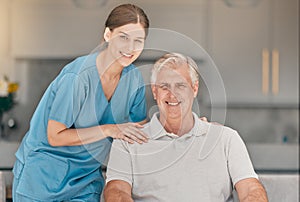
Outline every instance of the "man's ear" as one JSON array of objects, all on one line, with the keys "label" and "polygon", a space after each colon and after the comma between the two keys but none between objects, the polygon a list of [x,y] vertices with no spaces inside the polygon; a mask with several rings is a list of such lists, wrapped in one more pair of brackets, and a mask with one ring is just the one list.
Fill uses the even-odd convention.
[{"label": "man's ear", "polygon": [[106,26],[104,33],[103,37],[104,37],[105,42],[108,42],[111,37],[111,30],[107,27]]},{"label": "man's ear", "polygon": [[155,85],[151,84],[151,88],[154,100],[156,100],[156,89]]},{"label": "man's ear", "polygon": [[199,81],[196,81],[194,85],[193,86],[194,98],[196,98],[198,93],[199,87]]}]

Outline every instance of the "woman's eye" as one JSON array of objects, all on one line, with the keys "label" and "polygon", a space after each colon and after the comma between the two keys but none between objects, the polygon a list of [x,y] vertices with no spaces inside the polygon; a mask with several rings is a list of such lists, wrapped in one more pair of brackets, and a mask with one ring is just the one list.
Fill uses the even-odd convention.
[{"label": "woman's eye", "polygon": [[135,42],[135,49],[138,50],[143,49],[144,45],[144,41],[140,40],[135,40],[134,44]]},{"label": "woman's eye", "polygon": [[128,37],[124,35],[120,35],[120,38],[123,40],[128,40],[129,38]]},{"label": "woman's eye", "polygon": [[143,44],[143,41],[141,40],[135,40],[135,42],[139,44]]}]

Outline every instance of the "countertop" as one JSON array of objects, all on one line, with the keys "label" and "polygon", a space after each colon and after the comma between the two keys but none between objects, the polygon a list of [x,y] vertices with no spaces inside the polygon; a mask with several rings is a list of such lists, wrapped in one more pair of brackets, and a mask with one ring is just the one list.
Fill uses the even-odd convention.
[{"label": "countertop", "polygon": [[251,159],[254,166],[255,170],[259,171],[282,172],[299,172],[299,144],[280,144],[261,143],[257,144],[246,144]]},{"label": "countertop", "polygon": [[[277,144],[263,143],[259,144],[255,143],[246,144],[249,154],[254,166],[255,170],[260,171],[275,171],[273,172],[279,171],[284,172],[286,171],[299,172],[299,144]],[[11,170],[15,161],[15,155],[14,155],[17,150],[20,143],[18,142],[10,142],[0,141],[0,170]]]}]

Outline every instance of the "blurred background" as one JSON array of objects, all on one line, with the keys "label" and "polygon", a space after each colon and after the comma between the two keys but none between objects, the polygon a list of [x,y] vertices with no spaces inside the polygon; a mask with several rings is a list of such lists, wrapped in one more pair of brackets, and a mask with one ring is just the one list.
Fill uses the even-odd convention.
[{"label": "blurred background", "polygon": [[[186,53],[192,56],[200,66],[209,68],[213,61],[220,77],[210,76],[202,81],[197,101],[197,113],[201,116],[206,116],[210,121],[222,123],[237,130],[246,143],[255,168],[260,173],[288,173],[299,172],[299,0],[164,0],[129,0],[125,2],[137,4],[143,8],[149,17],[151,27],[172,30],[183,35],[190,40],[204,48],[207,54],[194,54],[198,51],[182,41],[173,39],[173,43],[179,47],[185,47]],[[0,171],[6,173],[6,186],[11,184],[11,170],[14,160],[14,154],[22,138],[28,129],[30,119],[38,102],[48,85],[66,64],[81,55],[89,54],[101,41],[104,28],[104,22],[109,12],[116,6],[124,2],[120,0],[0,0],[0,79],[18,83],[19,88],[14,95],[14,106],[2,113],[0,144]],[[156,55],[148,54],[146,50],[136,64],[140,67],[146,64],[151,64],[156,59]],[[223,93],[213,86],[221,80],[224,85]],[[154,103],[151,97],[151,93],[147,92],[149,111]],[[146,81],[150,74],[143,72]],[[226,99],[222,96],[225,91]]]}]

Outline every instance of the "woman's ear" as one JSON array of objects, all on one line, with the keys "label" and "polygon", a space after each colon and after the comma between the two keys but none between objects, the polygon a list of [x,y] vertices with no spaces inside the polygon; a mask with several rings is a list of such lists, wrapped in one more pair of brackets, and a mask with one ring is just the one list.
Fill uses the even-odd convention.
[{"label": "woman's ear", "polygon": [[103,38],[104,36],[104,41],[107,42],[108,42],[111,36],[111,30],[107,27],[106,26],[104,33]]}]

